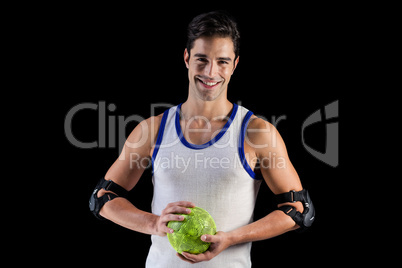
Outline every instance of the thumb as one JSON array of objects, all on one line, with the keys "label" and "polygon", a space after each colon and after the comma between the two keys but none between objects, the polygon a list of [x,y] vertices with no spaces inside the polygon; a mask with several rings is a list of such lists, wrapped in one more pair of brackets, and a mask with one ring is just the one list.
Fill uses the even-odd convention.
[{"label": "thumb", "polygon": [[201,240],[205,242],[209,242],[213,243],[218,241],[215,240],[217,240],[215,236],[213,235],[212,235],[205,234],[201,236]]}]

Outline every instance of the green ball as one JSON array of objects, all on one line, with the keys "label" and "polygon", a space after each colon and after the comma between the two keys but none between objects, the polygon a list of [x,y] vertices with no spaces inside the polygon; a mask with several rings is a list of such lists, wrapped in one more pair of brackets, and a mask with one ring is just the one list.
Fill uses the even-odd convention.
[{"label": "green ball", "polygon": [[173,248],[180,254],[184,251],[193,254],[197,254],[205,252],[209,248],[210,244],[201,240],[201,235],[207,234],[214,235],[216,234],[216,225],[213,219],[209,213],[203,209],[198,207],[193,207],[190,214],[177,214],[184,216],[184,221],[172,221],[168,222],[167,226],[175,231],[167,234],[169,241]]}]

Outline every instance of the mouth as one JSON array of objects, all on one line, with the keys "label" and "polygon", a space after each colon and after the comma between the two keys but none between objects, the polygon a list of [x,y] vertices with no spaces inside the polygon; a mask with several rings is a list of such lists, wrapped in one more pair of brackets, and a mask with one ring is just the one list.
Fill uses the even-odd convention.
[{"label": "mouth", "polygon": [[223,81],[217,81],[207,80],[203,80],[199,78],[197,78],[197,79],[203,87],[208,88],[206,89],[211,89],[215,87]]}]

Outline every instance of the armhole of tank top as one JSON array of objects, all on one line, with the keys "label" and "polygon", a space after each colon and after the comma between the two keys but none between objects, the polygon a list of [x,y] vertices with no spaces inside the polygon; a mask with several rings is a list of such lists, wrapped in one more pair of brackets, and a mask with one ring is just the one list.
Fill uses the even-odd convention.
[{"label": "armhole of tank top", "polygon": [[151,161],[152,159],[152,169],[154,172],[154,162],[160,147],[162,141],[163,135],[165,128],[166,123],[169,112],[169,109],[165,111],[162,117],[162,119],[160,125],[156,142],[154,150],[152,156]]},{"label": "armhole of tank top", "polygon": [[241,126],[241,130],[240,135],[238,148],[239,150],[239,156],[242,164],[247,173],[254,179],[256,179],[256,175],[249,165],[245,156],[244,147],[244,142],[248,124],[250,119],[254,112],[248,111],[244,118]]}]

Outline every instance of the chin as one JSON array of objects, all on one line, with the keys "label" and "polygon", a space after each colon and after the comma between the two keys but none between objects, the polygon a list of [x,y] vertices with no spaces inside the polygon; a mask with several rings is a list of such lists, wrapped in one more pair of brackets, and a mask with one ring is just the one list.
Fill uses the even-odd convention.
[{"label": "chin", "polygon": [[212,91],[210,90],[201,90],[197,88],[197,94],[199,97],[201,99],[205,101],[213,101],[217,99],[222,94],[223,90],[219,90],[218,92],[218,89]]}]

